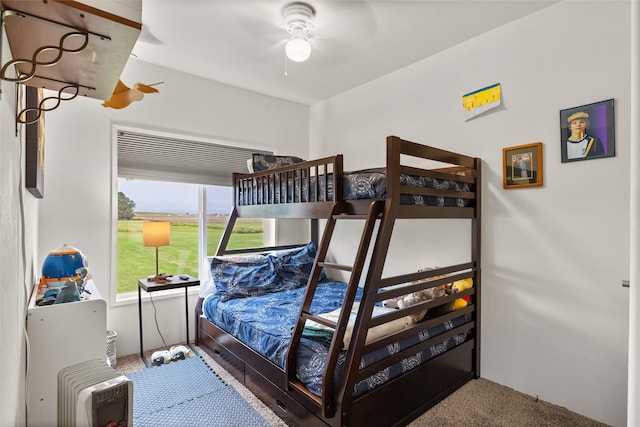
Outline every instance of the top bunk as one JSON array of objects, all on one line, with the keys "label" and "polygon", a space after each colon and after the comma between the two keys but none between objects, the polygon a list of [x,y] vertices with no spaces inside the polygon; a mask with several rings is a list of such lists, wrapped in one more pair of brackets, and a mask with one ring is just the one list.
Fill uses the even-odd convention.
[{"label": "top bunk", "polygon": [[327,218],[337,212],[342,215],[365,215],[373,200],[385,200],[385,212],[396,218],[475,218],[479,217],[480,159],[408,141],[395,136],[388,136],[386,144],[386,167],[347,172],[343,170],[343,158],[342,154],[309,161],[299,161],[283,166],[275,164],[261,166],[266,170],[249,173],[233,173],[234,197],[234,210],[237,217],[254,218]]}]

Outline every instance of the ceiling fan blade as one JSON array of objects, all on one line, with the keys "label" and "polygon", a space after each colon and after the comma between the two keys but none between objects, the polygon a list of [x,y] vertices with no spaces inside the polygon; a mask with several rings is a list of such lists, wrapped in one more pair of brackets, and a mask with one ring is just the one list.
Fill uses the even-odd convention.
[{"label": "ceiling fan blade", "polygon": [[312,48],[311,59],[312,63],[328,66],[340,64],[357,54],[361,50],[362,44],[371,39],[377,30],[377,19],[369,1],[332,1],[314,1],[313,6],[315,13],[312,20],[312,28],[310,40]]},{"label": "ceiling fan blade", "polygon": [[229,8],[229,14],[231,18],[228,22],[228,24],[240,29],[257,40],[266,39],[269,44],[275,43],[288,35],[283,22],[281,11],[281,3],[277,2],[253,2],[249,5],[238,2],[234,6]]},{"label": "ceiling fan blade", "polygon": [[351,34],[355,33],[370,34],[376,30],[377,24],[377,19],[369,1],[324,1],[314,5],[315,11],[315,15],[313,19],[314,26],[317,31],[324,33],[330,32],[336,35],[347,33]]}]

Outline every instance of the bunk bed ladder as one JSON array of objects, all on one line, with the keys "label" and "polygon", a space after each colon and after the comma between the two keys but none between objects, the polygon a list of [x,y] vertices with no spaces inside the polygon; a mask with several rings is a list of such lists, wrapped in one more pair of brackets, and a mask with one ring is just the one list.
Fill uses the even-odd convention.
[{"label": "bunk bed ladder", "polygon": [[225,255],[227,246],[229,242],[231,235],[237,219],[239,215],[237,209],[234,207],[229,215],[227,222],[220,241],[216,251],[216,256],[221,256]]},{"label": "bunk bed ladder", "polygon": [[[342,203],[335,204],[332,213],[325,226],[323,236],[318,247],[316,261],[312,270],[305,295],[293,333],[287,356],[286,368],[288,388],[297,390],[321,407],[323,416],[327,418],[333,417],[335,413],[334,374],[339,354],[343,347],[343,342],[349,319],[366,259],[369,247],[375,228],[376,221],[382,218],[385,204],[384,200],[378,200],[371,202],[367,215],[343,215],[344,207]],[[298,350],[306,320],[311,320],[333,329],[334,332],[323,374],[322,398],[315,396],[297,379],[296,372]],[[343,308],[337,322],[312,314],[310,310],[315,294],[321,273],[323,268],[350,272],[350,277],[343,301]],[[365,220],[360,241],[353,266],[330,263],[325,261],[332,236],[338,219],[356,219]]]}]

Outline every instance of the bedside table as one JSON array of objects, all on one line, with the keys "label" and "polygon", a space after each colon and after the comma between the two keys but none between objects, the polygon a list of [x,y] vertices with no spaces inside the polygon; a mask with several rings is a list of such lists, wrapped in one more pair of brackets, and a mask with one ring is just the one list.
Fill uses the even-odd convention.
[{"label": "bedside table", "polygon": [[144,356],[143,343],[142,309],[141,292],[143,290],[149,293],[169,290],[174,289],[184,288],[185,292],[185,308],[186,330],[186,342],[190,349],[197,355],[196,351],[191,345],[189,341],[189,326],[188,303],[188,288],[194,286],[200,286],[200,280],[189,276],[187,279],[182,279],[178,276],[172,276],[170,281],[159,283],[152,281],[150,281],[146,278],[138,280],[138,302],[139,322],[140,356],[148,368],[149,364]]}]

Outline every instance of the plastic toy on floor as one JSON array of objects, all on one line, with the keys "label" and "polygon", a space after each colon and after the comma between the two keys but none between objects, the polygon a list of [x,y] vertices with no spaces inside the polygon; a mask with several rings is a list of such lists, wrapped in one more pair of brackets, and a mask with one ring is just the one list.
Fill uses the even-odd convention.
[{"label": "plastic toy on floor", "polygon": [[190,351],[186,346],[182,345],[177,345],[179,346],[172,346],[169,351],[170,353],[172,361],[183,360],[186,358],[190,357]]},{"label": "plastic toy on floor", "polygon": [[176,345],[178,346],[173,346],[168,350],[161,350],[154,352],[151,356],[151,361],[153,366],[158,366],[169,363],[173,361],[183,360],[187,358],[191,357],[191,353],[188,347],[183,345]]},{"label": "plastic toy on floor", "polygon": [[167,350],[160,350],[155,352],[154,352],[151,357],[152,365],[155,366],[159,366],[161,365],[170,363],[172,361],[170,352]]}]

